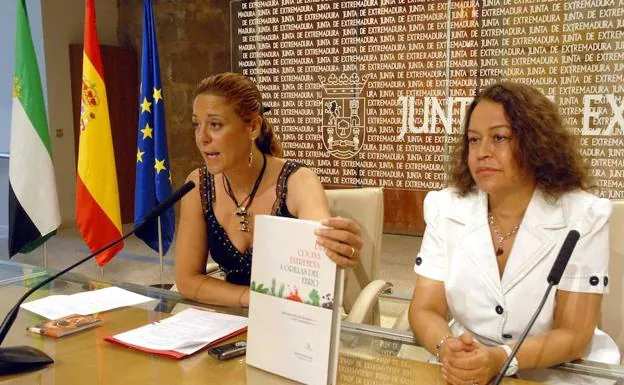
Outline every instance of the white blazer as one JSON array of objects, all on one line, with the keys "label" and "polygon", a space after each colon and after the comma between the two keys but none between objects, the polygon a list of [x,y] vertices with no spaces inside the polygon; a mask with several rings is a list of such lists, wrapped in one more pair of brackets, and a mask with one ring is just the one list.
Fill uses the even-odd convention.
[{"label": "white blazer", "polygon": [[[487,194],[480,191],[460,197],[454,188],[428,193],[424,203],[424,215],[427,226],[415,267],[416,274],[444,282],[447,302],[453,318],[452,331],[457,336],[465,329],[471,331],[481,342],[490,345],[507,343],[518,338],[532,316],[548,285],[546,279],[568,232],[573,229],[579,231],[580,236],[557,290],[588,293],[605,293],[608,286],[609,237],[608,222],[611,212],[611,202],[582,191],[569,192],[554,200],[539,189],[535,190],[518,231],[501,280],[487,218],[488,214]],[[529,335],[541,334],[552,328],[556,289],[552,290]]]}]

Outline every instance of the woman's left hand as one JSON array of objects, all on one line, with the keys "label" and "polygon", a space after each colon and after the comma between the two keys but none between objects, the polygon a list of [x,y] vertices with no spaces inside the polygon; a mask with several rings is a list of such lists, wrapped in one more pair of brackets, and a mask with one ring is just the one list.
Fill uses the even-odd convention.
[{"label": "woman's left hand", "polygon": [[[489,347],[482,344],[475,340],[468,342],[471,347],[470,351],[463,350],[458,352],[452,352],[445,356],[442,371],[445,378],[450,384],[457,385],[486,385],[496,375],[503,364],[507,356],[505,351],[499,347]],[[473,337],[464,335],[459,339],[464,340]]]},{"label": "woman's left hand", "polygon": [[354,267],[360,257],[363,243],[361,236],[361,230],[358,224],[354,221],[348,218],[336,217],[331,217],[320,222],[329,228],[316,229],[317,240],[317,244],[325,248],[327,254],[338,266],[348,268]]}]

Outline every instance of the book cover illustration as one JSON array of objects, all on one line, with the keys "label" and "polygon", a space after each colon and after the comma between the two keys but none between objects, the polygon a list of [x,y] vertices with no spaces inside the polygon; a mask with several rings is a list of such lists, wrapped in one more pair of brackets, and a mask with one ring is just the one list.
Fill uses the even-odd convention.
[{"label": "book cover illustration", "polygon": [[45,335],[58,338],[63,336],[68,335],[95,327],[101,324],[102,320],[91,315],[82,315],[75,314],[53,320],[49,320],[45,322],[29,328],[27,330],[33,333]]},{"label": "book cover illustration", "polygon": [[334,304],[333,299],[333,295],[334,287],[329,285],[322,288],[319,287],[319,276],[321,269],[320,259],[326,257],[321,247],[317,246],[313,248],[307,248],[303,247],[298,249],[285,260],[279,261],[279,275],[283,280],[278,281],[275,277],[270,277],[270,284],[263,281],[268,281],[269,277],[260,275],[258,281],[252,280],[250,289],[255,292],[272,296],[309,305],[316,306],[331,310]]},{"label": "book cover illustration", "polygon": [[[335,264],[326,254],[324,248],[316,244],[317,239],[314,230],[321,227],[320,222],[262,215],[255,218],[252,270],[251,274],[248,341],[246,362],[250,365],[310,385],[326,385],[333,382],[334,370],[334,349],[339,331],[338,307],[341,302],[341,277]],[[276,337],[282,339],[280,346],[275,346]]]}]

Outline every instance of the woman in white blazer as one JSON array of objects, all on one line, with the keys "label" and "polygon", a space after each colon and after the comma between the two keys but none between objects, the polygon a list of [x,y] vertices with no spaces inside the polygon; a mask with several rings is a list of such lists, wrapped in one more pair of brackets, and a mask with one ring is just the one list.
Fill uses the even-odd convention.
[{"label": "woman in white blazer", "polygon": [[443,363],[442,374],[450,384],[487,384],[502,366],[515,342],[530,319],[548,284],[546,279],[566,235],[574,228],[581,234],[557,291],[551,292],[543,310],[506,374],[512,376],[518,369],[543,368],[581,358],[585,353],[595,331],[602,296],[608,285],[607,273],[609,253],[608,222],[611,211],[611,202],[586,192],[591,187],[587,171],[576,148],[573,136],[564,128],[556,106],[533,87],[505,82],[488,87],[477,96],[467,110],[463,140],[455,156],[450,177],[450,188],[428,194],[424,203],[424,215],[427,226],[415,268],[417,278],[409,315],[411,326],[417,339]]}]

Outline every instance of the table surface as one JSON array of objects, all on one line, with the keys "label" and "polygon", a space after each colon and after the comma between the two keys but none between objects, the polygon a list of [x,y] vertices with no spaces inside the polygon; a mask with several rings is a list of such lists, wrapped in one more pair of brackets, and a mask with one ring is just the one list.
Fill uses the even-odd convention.
[{"label": "table surface", "polygon": [[[296,383],[246,365],[244,356],[227,361],[218,361],[202,351],[182,360],[157,356],[109,343],[103,340],[107,336],[120,333],[166,317],[189,306],[194,306],[232,314],[245,315],[245,309],[208,306],[185,301],[177,293],[143,286],[114,283],[118,286],[156,299],[145,304],[98,313],[103,322],[99,327],[57,339],[27,332],[26,328],[42,322],[44,318],[22,309],[2,346],[28,345],[44,351],[56,362],[38,371],[16,375],[0,377],[0,384],[82,384],[90,382],[101,384],[246,384],[292,384]],[[438,365],[425,362],[430,356],[420,347],[416,346],[409,334],[395,332],[371,326],[356,325],[345,323],[341,330],[338,384],[347,385],[380,384],[445,384]],[[20,265],[0,260],[0,314],[6,314],[23,293],[46,276],[45,269],[23,266],[21,280],[18,273]],[[70,294],[110,286],[109,282],[95,280],[76,274],[68,275],[34,293],[29,300],[56,294]],[[505,378],[504,384],[524,385],[537,383],[519,379]],[[610,375],[617,374],[621,367],[596,368],[597,373],[602,370]],[[602,383],[605,379],[594,375],[592,383]],[[608,380],[608,384],[624,384],[615,380]],[[566,376],[571,372],[553,371]],[[586,374],[587,368],[575,368]],[[233,339],[245,339],[244,334]]]}]

